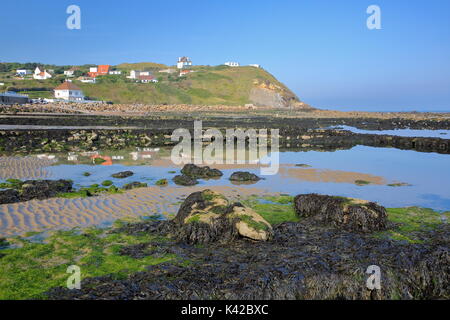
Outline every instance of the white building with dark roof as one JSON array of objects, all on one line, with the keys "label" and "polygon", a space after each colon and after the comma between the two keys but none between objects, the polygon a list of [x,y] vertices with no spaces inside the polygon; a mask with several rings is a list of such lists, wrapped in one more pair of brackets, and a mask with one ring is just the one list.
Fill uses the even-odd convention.
[{"label": "white building with dark roof", "polygon": [[178,58],[177,67],[179,69],[188,68],[192,66],[192,62],[190,58],[183,56],[185,57],[180,57]]}]

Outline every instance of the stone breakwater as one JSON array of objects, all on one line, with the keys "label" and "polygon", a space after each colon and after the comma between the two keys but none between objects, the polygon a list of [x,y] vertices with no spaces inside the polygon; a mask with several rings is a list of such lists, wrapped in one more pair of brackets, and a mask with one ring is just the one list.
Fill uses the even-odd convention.
[{"label": "stone breakwater", "polygon": [[[74,130],[64,129],[47,130],[43,129],[31,130],[0,130],[0,151],[29,153],[35,152],[93,151],[103,149],[117,150],[132,147],[151,147],[172,146],[178,143],[170,140],[173,129],[156,128],[152,129],[78,129]],[[407,150],[413,150],[423,152],[434,152],[444,154],[450,154],[450,139],[415,137],[403,137],[386,135],[364,134],[358,134],[343,130],[320,130],[289,127],[281,127],[279,134],[279,145],[281,149],[286,148],[304,150],[325,150],[348,149],[358,145],[377,147],[390,147]],[[192,130],[190,135],[194,136]]]}]

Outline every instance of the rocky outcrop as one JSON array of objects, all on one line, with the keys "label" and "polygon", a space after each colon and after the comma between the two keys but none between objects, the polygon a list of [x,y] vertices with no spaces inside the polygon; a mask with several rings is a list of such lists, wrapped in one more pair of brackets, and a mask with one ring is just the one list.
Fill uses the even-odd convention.
[{"label": "rocky outcrop", "polygon": [[385,230],[387,226],[387,214],[385,208],[374,203],[363,200],[315,194],[305,194],[296,196],[294,200],[294,205],[296,213],[302,218],[321,224],[337,227],[350,231],[361,232],[369,232]]},{"label": "rocky outcrop", "polygon": [[222,176],[223,174],[220,170],[216,169],[213,169],[207,166],[201,167],[198,166],[194,164],[187,164],[182,168],[181,172],[182,174],[196,179],[200,179],[217,178]]},{"label": "rocky outcrop", "polygon": [[258,214],[251,209],[246,207],[239,203],[231,203],[222,195],[210,190],[204,190],[204,191],[192,193],[182,204],[175,218],[171,221],[166,222],[162,229],[179,241],[185,242],[191,244],[199,244],[217,242],[228,242],[234,240],[239,237],[260,241],[266,241],[272,239],[273,233],[271,225]]},{"label": "rocky outcrop", "polygon": [[71,191],[72,189],[73,182],[68,180],[64,180],[29,180],[22,182],[16,184],[16,189],[8,189],[0,191],[0,204],[21,202],[36,199],[45,199],[57,196],[60,193],[66,193]]},{"label": "rocky outcrop", "polygon": [[130,182],[132,183],[125,184],[122,188],[126,190],[129,190],[139,188],[143,188],[148,186],[147,183],[137,182]]},{"label": "rocky outcrop", "polygon": [[123,171],[125,172],[121,172],[113,174],[112,175],[113,178],[123,179],[131,176],[134,174],[132,171]]},{"label": "rocky outcrop", "polygon": [[254,174],[249,172],[245,172],[239,171],[238,172],[234,172],[230,177],[229,180],[236,182],[256,182],[260,180],[261,180],[261,178]]},{"label": "rocky outcrop", "polygon": [[54,197],[59,193],[66,193],[71,191],[72,189],[73,182],[68,180],[64,180],[29,180],[24,182],[21,189],[21,201],[26,201],[34,199],[45,199],[49,198]]},{"label": "rocky outcrop", "polygon": [[[450,296],[450,256],[448,250],[450,242],[450,226],[444,223],[440,229],[428,231],[424,242],[412,244],[374,237],[367,234],[350,232],[331,227],[300,222],[285,222],[273,227],[274,237],[272,241],[256,242],[238,239],[230,245],[215,242],[201,246],[196,246],[174,241],[155,241],[126,246],[120,249],[120,255],[137,259],[169,255],[179,257],[173,262],[149,266],[144,271],[132,274],[122,279],[112,276],[83,278],[80,290],[72,290],[62,287],[53,289],[47,294],[50,299],[158,300],[163,299],[186,300],[194,299],[245,300],[257,299],[296,300],[392,300],[433,299],[448,300]],[[122,227],[117,231],[135,235],[146,233],[160,235],[158,229],[165,222],[157,221],[148,221],[137,224],[130,224]],[[380,266],[382,274],[381,290],[369,289],[366,284],[368,278],[367,267],[374,264]]]},{"label": "rocky outcrop", "polygon": [[0,204],[4,204],[20,202],[20,195],[18,191],[13,189],[8,189],[4,190],[0,190]]},{"label": "rocky outcrop", "polygon": [[262,81],[254,80],[254,87],[250,90],[249,100],[257,106],[262,106],[276,108],[299,108],[307,110],[313,110],[312,107],[302,102],[296,97],[294,93],[285,87],[267,80],[266,81]]},{"label": "rocky outcrop", "polygon": [[192,186],[198,184],[198,182],[196,179],[186,175],[177,175],[171,180],[173,180],[175,184],[185,186]]}]

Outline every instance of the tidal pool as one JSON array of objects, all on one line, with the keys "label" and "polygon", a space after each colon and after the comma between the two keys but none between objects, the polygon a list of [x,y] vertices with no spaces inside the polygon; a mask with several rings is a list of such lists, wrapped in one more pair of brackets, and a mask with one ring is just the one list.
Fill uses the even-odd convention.
[{"label": "tidal pool", "polygon": [[[401,150],[390,148],[379,148],[358,146],[351,149],[328,152],[309,151],[305,152],[293,151],[279,152],[280,166],[278,174],[271,176],[262,176],[263,180],[253,184],[242,184],[238,187],[263,189],[269,192],[278,192],[293,195],[304,193],[317,193],[359,198],[377,202],[388,207],[420,206],[445,211],[450,210],[450,155]],[[7,165],[0,166],[0,179],[17,178],[24,180],[28,178],[63,179],[72,179],[76,188],[101,183],[106,180],[110,180],[118,187],[134,181],[146,182],[151,187],[159,179],[165,178],[169,179],[169,187],[176,187],[171,179],[180,172],[180,167],[172,164],[170,160],[170,149],[163,148],[144,151],[129,150],[117,151],[101,151],[94,153],[45,154],[29,156],[27,161],[21,158],[1,157],[0,164],[4,161]],[[232,187],[237,186],[228,180],[234,171],[247,171],[260,175],[260,169],[257,164],[241,166],[237,165],[229,166],[211,165],[220,169],[225,174],[219,179],[199,180],[199,187],[222,186]],[[133,171],[134,175],[124,179],[117,179],[110,177],[114,173],[129,170]],[[102,164],[94,166],[93,158],[100,156],[107,160]],[[37,169],[26,163],[37,163],[33,158],[44,161]],[[85,171],[91,174],[85,177]]]},{"label": "tidal pool", "polygon": [[354,127],[343,125],[335,126],[329,128],[331,129],[340,129],[350,131],[354,133],[366,134],[389,135],[407,137],[426,137],[435,138],[450,139],[450,130],[424,130],[406,129],[384,130],[371,130],[359,129]]}]

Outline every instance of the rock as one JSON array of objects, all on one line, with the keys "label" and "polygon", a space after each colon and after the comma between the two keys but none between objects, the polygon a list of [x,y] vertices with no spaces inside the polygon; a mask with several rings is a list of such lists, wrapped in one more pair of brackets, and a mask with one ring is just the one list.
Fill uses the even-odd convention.
[{"label": "rock", "polygon": [[1,249],[5,248],[9,246],[9,242],[4,238],[0,238],[0,249]]},{"label": "rock", "polygon": [[168,180],[164,178],[162,179],[161,179],[157,181],[156,181],[155,185],[162,186],[167,186],[168,184]]},{"label": "rock", "polygon": [[177,175],[171,180],[173,180],[175,184],[185,186],[192,186],[198,184],[198,181],[195,179],[186,175]]},{"label": "rock", "polygon": [[194,164],[186,164],[181,171],[182,174],[190,177],[198,179],[201,178],[214,178],[221,177],[223,174],[220,170],[216,169],[211,169],[211,168],[207,166],[203,167],[200,167]]},{"label": "rock", "polygon": [[294,200],[294,205],[296,213],[302,218],[306,218],[317,223],[330,225],[351,231],[362,232],[369,232],[385,230],[387,226],[387,214],[385,208],[375,203],[362,200],[348,198],[314,194],[297,195]]},{"label": "rock", "polygon": [[112,177],[115,178],[121,179],[129,177],[133,175],[134,173],[131,171],[123,171],[125,172],[121,172],[113,174],[112,173]]},{"label": "rock", "polygon": [[249,172],[245,172],[237,171],[239,172],[235,172],[230,176],[230,180],[232,181],[241,182],[256,182],[260,180],[261,180],[261,178],[254,174]]},{"label": "rock", "polygon": [[14,189],[7,189],[5,190],[0,190],[0,204],[2,204],[15,203],[20,201],[20,196],[18,191]]},{"label": "rock", "polygon": [[222,195],[210,190],[204,190],[204,191],[192,193],[182,204],[175,218],[164,226],[169,234],[173,235],[176,239],[190,244],[220,242],[228,242],[240,237],[248,238],[253,240],[262,241],[266,241],[272,239],[273,233],[271,225],[257,213],[239,203],[231,203]]},{"label": "rock", "polygon": [[21,189],[20,201],[26,201],[34,199],[45,199],[49,198],[54,197],[59,193],[66,193],[71,191],[72,189],[73,182],[68,180],[59,180],[28,180],[24,182]]},{"label": "rock", "polygon": [[130,182],[132,183],[125,184],[123,187],[123,189],[128,190],[139,188],[147,187],[148,186],[147,183],[137,182]]}]

